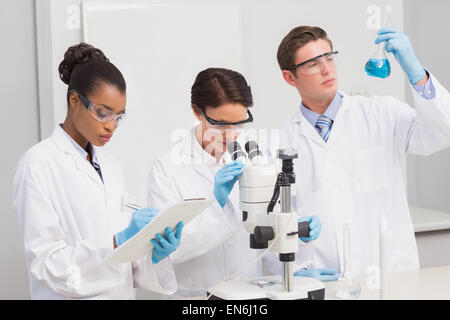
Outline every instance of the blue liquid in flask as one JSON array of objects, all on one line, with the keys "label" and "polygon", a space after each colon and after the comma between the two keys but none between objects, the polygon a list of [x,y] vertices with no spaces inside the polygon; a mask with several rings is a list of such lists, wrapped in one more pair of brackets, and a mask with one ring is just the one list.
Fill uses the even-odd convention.
[{"label": "blue liquid in flask", "polygon": [[368,75],[381,78],[385,78],[389,76],[391,71],[390,64],[388,59],[371,59],[373,58],[369,59],[365,66],[365,70]]}]

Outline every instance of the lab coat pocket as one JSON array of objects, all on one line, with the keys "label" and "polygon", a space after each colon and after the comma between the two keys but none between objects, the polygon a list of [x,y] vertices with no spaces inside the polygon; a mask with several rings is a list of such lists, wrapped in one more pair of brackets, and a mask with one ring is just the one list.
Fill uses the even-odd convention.
[{"label": "lab coat pocket", "polygon": [[381,147],[373,147],[360,150],[356,153],[354,161],[355,185],[357,192],[367,192],[380,190],[386,188],[388,184],[388,180],[386,166],[386,161]]}]

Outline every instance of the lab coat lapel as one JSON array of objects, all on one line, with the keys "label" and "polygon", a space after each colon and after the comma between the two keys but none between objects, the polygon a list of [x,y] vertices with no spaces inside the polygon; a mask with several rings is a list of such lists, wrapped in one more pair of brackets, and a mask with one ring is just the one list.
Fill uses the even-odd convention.
[{"label": "lab coat lapel", "polygon": [[207,181],[211,181],[211,175],[213,174],[211,168],[206,163],[208,158],[204,159],[208,156],[204,150],[199,146],[198,142],[195,137],[194,129],[184,138],[183,154],[183,158],[190,162],[193,168],[200,176],[204,177]]},{"label": "lab coat lapel", "polygon": [[113,185],[114,182],[113,175],[116,174],[110,164],[105,158],[104,154],[100,148],[93,146],[95,153],[102,174],[103,182],[97,172],[94,170],[96,177],[101,184],[104,188],[105,194],[105,198],[107,202],[107,205],[109,205],[112,196],[115,196],[114,189],[116,186]]},{"label": "lab coat lapel", "polygon": [[347,127],[347,120],[348,112],[350,108],[350,101],[351,97],[341,92],[339,92],[342,96],[342,102],[340,107],[337,113],[330,133],[326,144],[328,147],[336,143],[336,139],[344,132]]},{"label": "lab coat lapel", "polygon": [[95,177],[99,179],[96,179],[105,186],[109,186],[110,180],[111,175],[115,172],[111,172],[111,168],[109,167],[108,163],[105,159],[104,154],[100,148],[95,146],[91,146],[94,150],[95,156],[96,158],[102,174],[102,178],[101,179],[99,175],[94,168]]},{"label": "lab coat lapel", "polygon": [[321,146],[326,148],[333,144],[337,136],[339,136],[345,128],[346,119],[347,113],[350,107],[350,101],[351,97],[341,92],[338,92],[343,96],[341,105],[332,126],[327,142],[326,143],[314,128],[307,120],[303,115],[301,111],[296,116],[293,121],[297,126],[299,134]]},{"label": "lab coat lapel", "polygon": [[103,185],[102,181],[95,170],[90,163],[81,156],[69,140],[62,128],[58,125],[55,129],[51,137],[58,148],[63,152],[70,155],[73,161],[75,162],[76,168],[84,172],[93,180],[97,183]]},{"label": "lab coat lapel", "polygon": [[304,137],[308,140],[312,141],[323,147],[326,147],[326,144],[321,137],[315,130],[314,128],[307,120],[303,115],[300,110],[297,114],[297,115],[293,120],[295,124],[297,129],[297,133]]}]

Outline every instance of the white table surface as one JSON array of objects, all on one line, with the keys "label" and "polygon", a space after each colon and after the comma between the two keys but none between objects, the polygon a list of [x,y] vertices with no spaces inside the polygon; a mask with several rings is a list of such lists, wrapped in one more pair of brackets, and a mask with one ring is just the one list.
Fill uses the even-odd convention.
[{"label": "white table surface", "polygon": [[415,232],[420,232],[441,230],[450,229],[450,213],[441,212],[433,210],[427,209],[411,206],[410,210]]},{"label": "white table surface", "polygon": [[[415,271],[409,271],[393,273],[388,275],[388,299],[399,300],[450,300],[450,266],[441,267],[427,268]],[[361,293],[358,299],[363,300],[374,300],[379,299],[379,290],[371,289],[367,288],[367,278],[360,279]],[[336,299],[332,296],[333,288],[336,284],[335,280],[334,282],[325,282],[326,290],[325,299]]]}]

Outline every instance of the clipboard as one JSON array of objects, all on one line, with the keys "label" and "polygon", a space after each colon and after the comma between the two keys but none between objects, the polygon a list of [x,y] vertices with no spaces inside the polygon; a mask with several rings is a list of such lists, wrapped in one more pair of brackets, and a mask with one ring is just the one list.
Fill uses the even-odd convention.
[{"label": "clipboard", "polygon": [[167,227],[175,228],[179,221],[182,221],[185,226],[193,219],[207,208],[213,203],[213,200],[185,200],[170,207],[163,212],[159,213],[152,221],[132,237],[116,249],[113,254],[105,260],[104,265],[107,266],[136,261],[149,255],[153,249],[153,245],[150,240],[154,238],[157,233],[164,235],[165,233],[164,229]]}]

